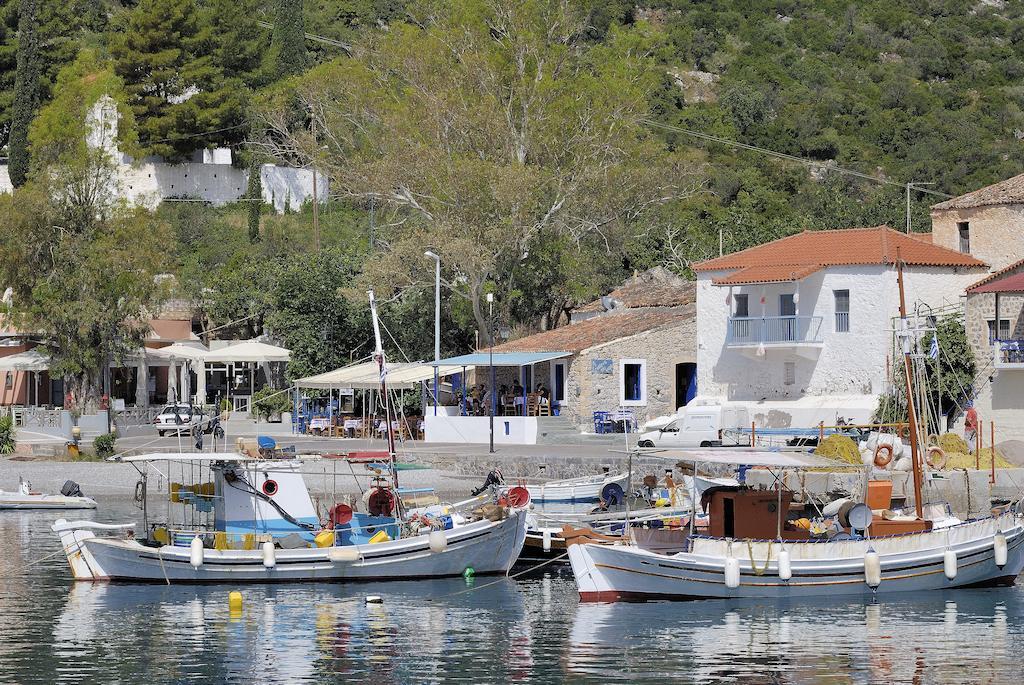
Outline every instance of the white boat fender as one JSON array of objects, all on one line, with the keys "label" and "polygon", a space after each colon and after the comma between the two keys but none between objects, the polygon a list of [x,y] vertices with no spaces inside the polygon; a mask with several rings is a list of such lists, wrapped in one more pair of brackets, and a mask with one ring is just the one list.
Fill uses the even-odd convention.
[{"label": "white boat fender", "polygon": [[276,567],[276,555],[274,543],[266,540],[262,545],[263,565],[269,569]]},{"label": "white boat fender", "polygon": [[783,546],[778,555],[778,577],[784,581],[789,581],[792,577],[790,552]]},{"label": "white boat fender", "polygon": [[734,589],[738,587],[740,583],[740,574],[739,563],[732,553],[732,544],[730,541],[724,567],[724,581],[727,588]]},{"label": "white boat fender", "polygon": [[358,548],[354,546],[341,546],[339,547],[333,547],[328,550],[328,558],[333,562],[351,562],[358,561],[360,557],[360,553]]},{"label": "white boat fender", "polygon": [[1002,532],[998,532],[993,538],[994,560],[997,567],[1001,568],[1007,564],[1008,556],[1008,551],[1006,537]]},{"label": "white boat fender", "polygon": [[956,553],[952,550],[948,549],[944,552],[943,560],[944,573],[947,579],[951,581],[955,579],[958,571],[958,563]]},{"label": "white boat fender", "polygon": [[545,529],[542,533],[542,546],[544,552],[550,552],[552,543],[552,534],[549,529]]},{"label": "white boat fender", "polygon": [[429,547],[431,552],[436,553],[440,553],[446,550],[448,545],[447,538],[443,530],[432,530],[429,534]]},{"label": "white boat fender", "polygon": [[367,595],[365,599],[365,603],[370,604],[383,604],[383,599],[381,596],[373,595]]},{"label": "white boat fender", "polygon": [[866,584],[873,589],[877,588],[880,584],[882,578],[881,573],[880,558],[877,552],[872,548],[869,549],[864,556],[864,571]]},{"label": "white boat fender", "polygon": [[204,559],[204,547],[202,539],[198,536],[192,538],[190,545],[190,564],[197,569],[203,565]]}]

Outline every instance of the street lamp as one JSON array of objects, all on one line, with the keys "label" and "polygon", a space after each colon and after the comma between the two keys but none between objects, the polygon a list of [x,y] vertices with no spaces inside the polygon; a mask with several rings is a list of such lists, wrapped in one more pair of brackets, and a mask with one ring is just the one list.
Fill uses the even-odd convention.
[{"label": "street lamp", "polygon": [[489,449],[490,453],[494,453],[494,422],[496,395],[495,392],[495,379],[493,361],[493,344],[494,340],[493,319],[493,293],[486,293],[486,300],[488,304],[489,314],[488,326],[489,344],[489,361],[490,393],[491,399],[490,406],[489,429],[490,433],[489,442]]},{"label": "street lamp", "polygon": [[440,358],[440,311],[441,265],[440,256],[429,250],[424,252],[425,256],[435,260],[435,340],[434,359],[435,363],[434,368],[434,415],[436,416],[437,412],[439,393],[439,369],[437,365]]}]

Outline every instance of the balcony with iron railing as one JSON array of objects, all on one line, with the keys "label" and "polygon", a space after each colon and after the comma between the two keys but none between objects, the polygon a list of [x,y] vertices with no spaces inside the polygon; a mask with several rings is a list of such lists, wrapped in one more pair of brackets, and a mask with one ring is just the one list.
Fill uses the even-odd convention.
[{"label": "balcony with iron railing", "polygon": [[819,346],[823,343],[821,336],[822,316],[778,316],[776,317],[729,317],[726,345],[732,347],[777,346],[781,347],[810,345]]},{"label": "balcony with iron railing", "polygon": [[994,360],[993,367],[997,370],[1024,370],[1024,340],[996,340],[994,343]]}]

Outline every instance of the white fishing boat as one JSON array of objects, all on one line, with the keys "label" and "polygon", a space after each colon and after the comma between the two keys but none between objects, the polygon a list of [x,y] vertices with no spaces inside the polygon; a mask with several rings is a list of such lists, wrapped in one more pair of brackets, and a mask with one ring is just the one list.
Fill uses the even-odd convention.
[{"label": "white fishing boat", "polygon": [[532,500],[538,503],[594,503],[614,497],[618,497],[620,502],[629,480],[629,472],[617,474],[603,474],[570,479],[550,481],[540,484],[526,485]]},{"label": "white fishing boat", "polygon": [[[117,458],[139,469],[141,477],[136,493],[144,518],[141,532],[132,523],[116,524],[59,520],[54,525],[76,580],[119,580],[175,583],[198,582],[257,582],[413,579],[508,572],[518,556],[525,537],[528,497],[524,491],[502,499],[494,488],[457,505],[408,509],[401,500],[384,360],[372,292],[370,297],[389,445],[387,474],[379,473],[366,493],[367,512],[355,512],[348,504],[336,503],[322,516],[311,499],[302,470],[303,464],[320,460],[315,454],[296,458],[267,441],[260,441],[259,449],[245,452],[156,454]],[[171,467],[159,474],[169,484],[168,510],[173,503],[178,519],[150,525],[146,494],[150,477],[147,467],[162,461],[179,469],[180,482],[171,480]]]},{"label": "white fishing boat", "polygon": [[67,481],[62,488],[62,494],[48,494],[32,490],[32,483],[19,478],[19,489],[14,492],[0,490],[0,510],[65,509],[69,510],[80,509],[95,509],[97,505],[96,501],[82,494],[78,485],[72,481]]}]

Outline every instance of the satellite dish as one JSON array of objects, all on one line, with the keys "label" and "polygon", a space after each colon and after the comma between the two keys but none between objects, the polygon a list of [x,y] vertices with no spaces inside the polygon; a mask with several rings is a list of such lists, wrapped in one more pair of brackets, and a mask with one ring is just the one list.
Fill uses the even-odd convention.
[{"label": "satellite dish", "polygon": [[865,530],[870,527],[873,517],[872,510],[866,504],[858,503],[847,512],[847,519],[852,529]]}]

